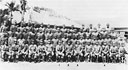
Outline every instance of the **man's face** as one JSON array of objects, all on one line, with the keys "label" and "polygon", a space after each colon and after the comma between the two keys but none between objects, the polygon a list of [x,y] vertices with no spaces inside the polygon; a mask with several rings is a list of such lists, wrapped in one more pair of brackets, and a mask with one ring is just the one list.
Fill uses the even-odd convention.
[{"label": "man's face", "polygon": [[126,39],[126,43],[128,43],[128,39]]},{"label": "man's face", "polygon": [[4,25],[6,25],[7,21],[4,21]]}]

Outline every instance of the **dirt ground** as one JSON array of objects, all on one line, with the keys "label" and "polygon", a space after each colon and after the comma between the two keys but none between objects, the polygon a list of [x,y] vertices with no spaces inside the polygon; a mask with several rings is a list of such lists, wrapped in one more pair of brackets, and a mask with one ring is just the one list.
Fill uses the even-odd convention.
[{"label": "dirt ground", "polygon": [[32,63],[24,62],[12,63],[4,62],[0,62],[0,70],[128,70],[128,64],[121,64],[117,63],[119,64],[114,63],[116,64],[108,63],[109,64],[105,63],[106,64],[102,63],[86,63],[88,62],[77,63],[73,62],[75,63],[57,63],[53,62],[55,63],[49,62],[50,63],[45,62],[39,63]]}]

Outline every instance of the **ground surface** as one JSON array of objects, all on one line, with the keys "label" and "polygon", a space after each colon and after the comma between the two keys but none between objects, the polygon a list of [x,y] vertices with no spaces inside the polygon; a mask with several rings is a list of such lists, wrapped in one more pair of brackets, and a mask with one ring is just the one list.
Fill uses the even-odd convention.
[{"label": "ground surface", "polygon": [[[24,62],[12,63],[4,62],[0,62],[0,70],[128,70],[128,64],[116,64],[108,63],[110,64],[105,64],[105,67],[103,63],[90,63],[84,62],[80,63],[50,63],[52,62],[48,63],[47,62],[37,63],[32,63]],[[67,65],[69,64],[69,66]],[[78,66],[76,65],[78,64]]]}]

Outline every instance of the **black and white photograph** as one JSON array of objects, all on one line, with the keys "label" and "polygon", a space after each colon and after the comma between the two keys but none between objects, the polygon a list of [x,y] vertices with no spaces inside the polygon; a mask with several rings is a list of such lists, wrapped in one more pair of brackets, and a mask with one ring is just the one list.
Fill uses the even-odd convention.
[{"label": "black and white photograph", "polygon": [[128,70],[128,0],[0,0],[0,70]]}]

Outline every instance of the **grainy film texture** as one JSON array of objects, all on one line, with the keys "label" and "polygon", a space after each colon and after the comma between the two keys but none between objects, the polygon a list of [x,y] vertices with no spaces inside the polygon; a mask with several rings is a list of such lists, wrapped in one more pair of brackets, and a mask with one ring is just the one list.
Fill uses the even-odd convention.
[{"label": "grainy film texture", "polygon": [[120,70],[120,69],[124,70],[128,70],[128,23],[127,19],[128,17],[128,1],[124,0],[103,0],[105,1],[99,0],[45,0],[0,0],[0,69],[3,70],[44,70],[42,69],[49,70]]}]

